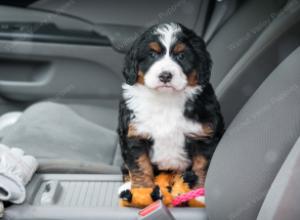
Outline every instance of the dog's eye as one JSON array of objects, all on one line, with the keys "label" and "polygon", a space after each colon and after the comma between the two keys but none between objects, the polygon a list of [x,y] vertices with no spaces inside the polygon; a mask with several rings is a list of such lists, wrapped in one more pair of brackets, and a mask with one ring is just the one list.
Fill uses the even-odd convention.
[{"label": "dog's eye", "polygon": [[178,53],[176,56],[176,59],[179,60],[183,60],[185,56],[183,52],[182,53]]},{"label": "dog's eye", "polygon": [[149,56],[153,58],[159,57],[158,56],[159,54],[155,51],[151,50],[149,53]]}]

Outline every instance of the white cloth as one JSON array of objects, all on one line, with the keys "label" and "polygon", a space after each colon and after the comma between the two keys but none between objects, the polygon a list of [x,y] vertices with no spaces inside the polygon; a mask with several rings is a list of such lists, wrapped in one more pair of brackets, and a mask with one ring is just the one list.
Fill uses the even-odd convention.
[{"label": "white cloth", "polygon": [[25,187],[32,177],[32,176],[37,169],[38,165],[37,160],[33,157],[28,155],[24,155],[23,149],[15,148],[10,148],[0,143],[0,200],[5,201],[9,201],[18,204],[22,203],[25,199],[26,195]]},{"label": "white cloth", "polygon": [[4,130],[3,129],[16,123],[19,119],[23,113],[24,112],[8,112],[10,113],[3,114],[0,118],[0,130]]}]

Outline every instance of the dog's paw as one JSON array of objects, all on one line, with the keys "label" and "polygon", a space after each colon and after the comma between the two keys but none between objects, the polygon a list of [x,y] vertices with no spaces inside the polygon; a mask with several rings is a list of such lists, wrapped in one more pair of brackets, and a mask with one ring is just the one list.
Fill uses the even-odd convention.
[{"label": "dog's paw", "polygon": [[184,182],[187,183],[190,189],[194,188],[197,184],[198,183],[198,179],[199,179],[197,175],[196,175],[194,171],[185,171],[182,176]]},{"label": "dog's paw", "polygon": [[131,182],[125,182],[124,184],[119,187],[118,193],[120,200],[120,206],[129,206],[130,202],[131,204],[132,199],[131,186]]},{"label": "dog's paw", "polygon": [[124,190],[119,192],[120,201],[120,205],[123,206],[130,207],[143,208],[149,205],[155,201],[163,198],[159,187],[155,186],[154,188],[136,188],[126,189],[124,186]]},{"label": "dog's paw", "polygon": [[124,190],[126,191],[122,191],[119,195],[120,199],[124,201],[124,202],[126,201],[127,203],[131,203],[132,201],[132,194],[130,190]]},{"label": "dog's paw", "polygon": [[151,194],[151,197],[153,201],[156,201],[162,199],[163,195],[162,197],[162,193],[159,187],[160,186],[155,186]]},{"label": "dog's paw", "polygon": [[127,182],[126,182],[119,187],[118,192],[119,196],[125,191],[129,190],[130,192],[131,186],[131,182],[129,181]]}]

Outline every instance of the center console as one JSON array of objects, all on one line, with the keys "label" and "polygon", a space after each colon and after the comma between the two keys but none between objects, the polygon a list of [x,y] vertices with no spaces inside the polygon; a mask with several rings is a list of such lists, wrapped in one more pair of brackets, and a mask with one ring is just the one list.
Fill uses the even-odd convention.
[{"label": "center console", "polygon": [[[5,210],[5,219],[78,219],[119,220],[128,219],[132,220],[137,219],[139,210],[140,209],[119,207],[117,190],[122,183],[122,175],[69,174],[36,174],[27,187],[27,199],[22,205],[12,205]],[[196,219],[203,220],[207,218],[205,209],[197,208],[171,208],[170,210],[176,220],[183,220]]]}]

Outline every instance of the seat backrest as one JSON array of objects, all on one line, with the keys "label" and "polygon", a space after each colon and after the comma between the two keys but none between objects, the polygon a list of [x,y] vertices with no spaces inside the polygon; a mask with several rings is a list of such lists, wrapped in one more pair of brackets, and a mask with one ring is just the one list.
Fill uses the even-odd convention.
[{"label": "seat backrest", "polygon": [[286,58],[270,75],[257,90],[238,114],[227,130],[219,144],[212,159],[208,172],[206,183],[207,203],[207,210],[210,219],[235,219],[252,220],[256,218],[266,195],[277,173],[300,134],[300,76],[299,72],[300,68],[300,46],[295,51]]},{"label": "seat backrest", "polygon": [[212,68],[213,73],[211,78],[212,84],[215,88],[219,84],[234,65],[247,50],[269,23],[260,24],[264,21],[269,21],[271,16],[278,13],[284,6],[287,0],[278,1],[270,0],[245,0],[233,15],[225,23],[208,43],[207,47],[211,54],[214,64]]},{"label": "seat backrest", "polygon": [[260,220],[272,219],[273,220],[292,220],[300,218],[300,211],[299,207],[300,195],[299,185],[300,181],[300,139],[299,137],[296,143],[291,151],[277,175],[268,193],[260,211],[257,219]]},{"label": "seat backrest", "polygon": [[[229,125],[234,117],[249,98],[264,80],[286,56],[300,44],[300,4],[296,4],[294,0],[287,3],[283,9],[278,13],[273,12],[267,15],[268,17],[262,20],[255,26],[249,28],[247,33],[238,40],[232,40],[236,46],[227,48],[227,54],[223,54],[223,62],[232,61],[240,50],[245,50],[237,60],[238,60],[230,69],[226,74],[219,70],[213,72],[212,82],[215,83],[217,95],[221,104],[226,126]],[[220,68],[219,62],[221,58],[215,60],[215,67]],[[253,43],[246,49],[242,48],[249,42]],[[220,77],[223,79],[215,79]],[[255,38],[252,42],[252,38]],[[221,52],[223,51],[221,47]]]}]

